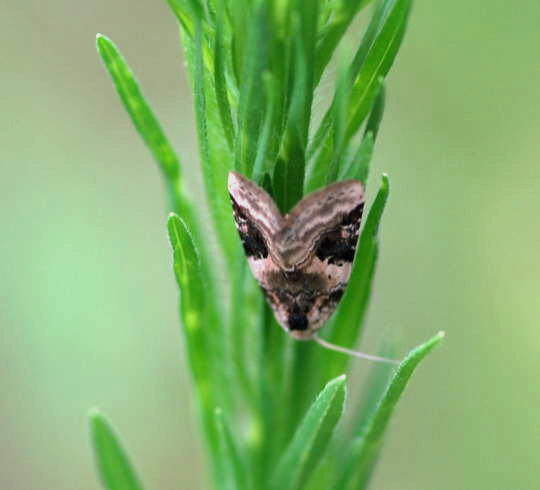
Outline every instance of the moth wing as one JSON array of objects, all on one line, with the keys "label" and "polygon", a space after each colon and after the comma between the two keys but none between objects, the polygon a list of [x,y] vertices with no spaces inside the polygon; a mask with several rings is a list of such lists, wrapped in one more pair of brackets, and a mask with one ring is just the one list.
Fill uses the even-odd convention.
[{"label": "moth wing", "polygon": [[286,223],[276,240],[285,268],[298,268],[314,255],[321,261],[329,264],[342,265],[346,263],[352,263],[357,245],[360,225],[365,201],[363,184],[353,179],[333,184],[309,195],[302,199],[285,218]]},{"label": "moth wing", "polygon": [[[253,239],[258,242],[262,239],[267,249],[270,245],[274,237],[281,227],[282,218],[281,214],[273,200],[267,192],[253,182],[244,177],[237,172],[231,171],[228,177],[228,188],[232,203],[235,221],[243,242],[250,247],[249,238],[247,231],[252,231],[259,236]],[[245,250],[248,257],[252,255],[253,250]],[[255,250],[255,253],[263,253],[265,250]],[[263,244],[258,243],[251,245],[262,246]]]}]

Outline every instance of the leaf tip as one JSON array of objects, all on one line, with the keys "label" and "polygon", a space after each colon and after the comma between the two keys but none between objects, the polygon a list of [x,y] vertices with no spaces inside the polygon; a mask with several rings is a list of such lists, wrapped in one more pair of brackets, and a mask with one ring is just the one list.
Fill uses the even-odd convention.
[{"label": "leaf tip", "polygon": [[326,386],[328,387],[333,386],[337,386],[337,390],[338,389],[345,385],[347,378],[346,374],[342,374],[342,375],[336,377],[329,381]]},{"label": "leaf tip", "polygon": [[420,345],[412,350],[407,357],[403,360],[401,364],[407,363],[412,360],[416,364],[424,357],[439,345],[445,336],[445,331],[440,331],[433,336],[423,344]]},{"label": "leaf tip", "polygon": [[97,408],[93,407],[88,412],[88,419],[91,433],[93,438],[99,437],[99,434],[105,431],[110,431],[111,429],[108,421],[104,414]]},{"label": "leaf tip", "polygon": [[102,413],[98,408],[94,407],[88,411],[88,418],[89,420],[92,424],[97,421],[105,419]]},{"label": "leaf tip", "polygon": [[180,224],[182,222],[180,217],[176,214],[176,213],[172,212],[168,214],[167,221],[167,227],[170,233],[177,228]]},{"label": "leaf tip", "polygon": [[440,331],[432,337],[427,343],[431,346],[434,347],[440,343],[445,337],[446,336],[446,332],[444,331]]},{"label": "leaf tip", "polygon": [[96,45],[98,50],[100,50],[104,48],[107,44],[112,44],[112,41],[106,36],[100,33],[96,33]]},{"label": "leaf tip", "polygon": [[179,242],[178,231],[178,227],[181,221],[179,216],[175,212],[170,212],[167,218],[167,228],[169,241],[171,246],[173,250],[178,246]]},{"label": "leaf tip", "polygon": [[384,172],[381,177],[381,189],[383,189],[387,192],[389,191],[390,183],[389,175],[388,174]]},{"label": "leaf tip", "polygon": [[435,348],[438,344],[440,344],[442,340],[446,337],[446,332],[444,331],[439,331],[438,333],[431,338],[428,342],[430,344],[431,348]]}]

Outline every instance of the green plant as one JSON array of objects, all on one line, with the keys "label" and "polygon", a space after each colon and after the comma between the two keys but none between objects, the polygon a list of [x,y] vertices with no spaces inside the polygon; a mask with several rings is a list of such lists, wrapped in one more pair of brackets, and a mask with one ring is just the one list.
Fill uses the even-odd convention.
[{"label": "green plant", "polygon": [[[103,35],[97,38],[98,50],[135,125],[161,168],[170,199],[169,235],[174,255],[174,270],[181,293],[180,312],[213,485],[217,489],[362,489],[366,486],[376,460],[387,423],[398,400],[417,364],[441,341],[442,333],[415,349],[392,372],[388,366],[373,366],[374,376],[362,406],[348,410],[349,417],[342,417],[346,394],[346,373],[352,359],[338,353],[328,352],[311,342],[303,343],[289,339],[276,322],[249,273],[233,222],[226,186],[228,171],[235,169],[266,187],[285,213],[306,193],[336,180],[355,178],[365,182],[384,106],[383,83],[403,39],[412,0],[382,0],[376,3],[360,44],[350,60],[340,57],[334,97],[315,131],[312,112],[314,93],[338,46],[357,13],[371,2],[362,0],[168,0],[178,20],[194,98],[202,170],[214,228],[220,243],[230,281],[230,292],[219,291],[216,285],[216,262],[210,253],[183,184],[181,165],[126,62],[113,43]],[[358,342],[370,294],[378,250],[378,228],[389,193],[389,178],[383,175],[380,188],[365,221],[349,286],[332,320],[323,329],[324,338],[351,349]],[[111,430],[100,414],[93,414],[92,425],[99,469],[106,489],[141,488]]]}]

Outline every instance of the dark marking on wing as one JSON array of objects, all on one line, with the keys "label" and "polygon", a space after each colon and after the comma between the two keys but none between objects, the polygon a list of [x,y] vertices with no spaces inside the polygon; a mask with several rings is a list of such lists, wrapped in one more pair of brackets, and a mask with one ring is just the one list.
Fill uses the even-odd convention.
[{"label": "dark marking on wing", "polygon": [[340,288],[333,291],[329,294],[329,300],[333,302],[338,303],[341,299],[344,293],[344,288]]},{"label": "dark marking on wing", "polygon": [[258,259],[260,259],[268,257],[268,249],[261,233],[257,227],[253,224],[247,215],[237,203],[231,195],[231,199],[232,203],[234,216],[238,231],[247,257],[252,257]]},{"label": "dark marking on wing", "polygon": [[317,244],[315,251],[316,256],[322,261],[327,260],[329,264],[341,265],[345,262],[353,262],[358,239],[358,233],[364,205],[362,202],[350,212],[343,217],[339,225],[323,234]]},{"label": "dark marking on wing", "polygon": [[364,207],[364,203],[362,202],[357,206],[349,213],[345,215],[342,221],[343,226],[352,225],[358,225],[362,217]]},{"label": "dark marking on wing", "polygon": [[338,265],[343,262],[352,262],[354,258],[356,243],[350,243],[350,240],[341,238],[340,230],[339,228],[327,233],[319,240],[315,252],[318,258],[322,261],[328,260],[328,264],[336,264]]}]

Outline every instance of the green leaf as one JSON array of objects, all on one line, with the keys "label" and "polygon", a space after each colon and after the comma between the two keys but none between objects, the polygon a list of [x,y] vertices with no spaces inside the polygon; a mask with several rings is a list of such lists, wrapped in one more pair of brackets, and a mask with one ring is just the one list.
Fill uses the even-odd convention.
[{"label": "green leaf", "polygon": [[254,392],[253,381],[250,376],[249,364],[250,364],[248,344],[247,340],[250,333],[249,329],[245,328],[248,316],[246,310],[248,309],[246,303],[247,288],[246,285],[248,271],[247,270],[247,263],[243,249],[239,252],[235,270],[235,274],[232,278],[231,284],[230,303],[230,316],[228,332],[230,336],[230,343],[233,363],[235,371],[235,375],[239,381],[239,385],[249,403],[253,403],[254,397]]},{"label": "green leaf", "polygon": [[423,344],[412,350],[398,366],[394,375],[382,397],[375,411],[357,440],[352,444],[352,452],[340,488],[347,490],[360,490],[365,488],[371,474],[382,443],[384,434],[391,416],[407,384],[418,365],[444,338],[444,332],[440,332]]},{"label": "green leaf", "polygon": [[[217,439],[213,417],[213,410],[219,403],[215,400],[222,394],[223,382],[214,369],[219,355],[213,342],[212,333],[206,328],[208,311],[205,299],[206,291],[197,252],[190,233],[185,223],[176,214],[171,214],[167,222],[169,238],[173,251],[173,265],[175,274],[180,291],[181,303],[180,312],[186,344],[187,356],[195,384],[201,421],[205,434],[205,441],[212,455],[216,458],[218,447]],[[212,325],[220,330],[219,322]],[[224,371],[221,366],[217,373]],[[213,385],[217,389],[210,389]]]},{"label": "green leaf", "polygon": [[368,4],[371,0],[341,0],[335,9],[331,18],[331,22],[324,27],[319,35],[319,39],[317,46],[315,77],[316,85],[318,83],[335,50],[346,31],[356,14]]},{"label": "green leaf", "polygon": [[200,318],[204,309],[204,303],[205,289],[200,267],[199,258],[189,230],[185,222],[184,223],[180,217],[172,213],[167,222],[170,242],[173,250],[174,258],[174,269],[176,277],[182,296],[182,315],[186,318],[185,326],[188,332],[196,332],[202,329]]},{"label": "green leaf", "polygon": [[290,50],[291,56],[289,74],[291,78],[287,84],[290,88],[289,112],[279,160],[276,166],[274,177],[276,193],[276,201],[280,209],[286,214],[302,197],[305,173],[306,151],[310,124],[314,85],[314,59],[316,44],[316,33],[319,3],[317,0],[298,0],[292,3],[296,8],[292,9],[290,20]]},{"label": "green leaf", "polygon": [[380,89],[376,99],[371,110],[371,112],[365,128],[364,135],[371,134],[374,141],[377,137],[377,136],[382,118],[384,113],[385,103],[385,89],[383,80],[381,78],[380,83]]},{"label": "green leaf", "polygon": [[220,456],[219,460],[220,466],[221,478],[218,482],[218,489],[229,490],[241,490],[246,488],[246,480],[247,474],[234,439],[231,433],[229,424],[222,412],[218,407],[215,411],[215,422],[219,440]]},{"label": "green leaf", "polygon": [[265,109],[264,84],[263,76],[267,68],[267,61],[269,57],[269,45],[271,22],[267,21],[272,17],[268,2],[259,2],[255,9],[251,25],[243,26],[248,32],[244,63],[241,77],[237,124],[238,130],[235,160],[237,170],[248,177],[252,175],[256,154],[256,150],[262,128]]},{"label": "green leaf", "polygon": [[[195,36],[192,49],[193,81],[194,103],[196,118],[197,133],[201,158],[201,162],[206,175],[211,175],[212,170],[210,145],[208,137],[207,101],[205,86],[204,45],[203,29],[201,21],[196,21],[195,26]],[[216,184],[212,182],[214,188]]]},{"label": "green leaf", "polygon": [[381,27],[385,13],[395,0],[378,0],[368,26],[362,37],[361,42],[356,52],[350,67],[351,77],[354,80],[357,76],[364,63],[366,58]]},{"label": "green leaf", "polygon": [[217,103],[225,136],[231,152],[234,150],[234,142],[235,136],[228,91],[226,84],[226,68],[224,39],[225,17],[223,4],[220,2],[218,5],[218,19],[216,24],[215,43],[214,72],[214,82],[215,86]]},{"label": "green leaf", "polygon": [[103,486],[108,490],[141,490],[142,486],[139,481],[124,451],[121,446],[115,433],[110,424],[102,414],[96,410],[92,410],[89,416],[90,422],[91,436],[97,465]]},{"label": "green leaf", "polygon": [[277,110],[277,92],[275,79],[269,72],[265,72],[263,76],[264,85],[266,97],[266,105],[264,122],[257,147],[256,159],[253,168],[253,180],[261,185],[263,180],[263,175],[267,175],[273,168],[278,151],[277,139],[275,134]]},{"label": "green leaf", "polygon": [[334,379],[327,384],[313,403],[297,430],[290,444],[280,459],[271,481],[271,488],[276,490],[287,489],[293,490],[301,487],[309,474],[314,469],[325,452],[336,425],[341,417],[343,412],[346,389],[345,382],[347,378],[343,375]]},{"label": "green leaf", "polygon": [[351,82],[348,71],[343,62],[338,73],[334,99],[331,107],[332,123],[333,154],[330,162],[328,162],[327,183],[335,182],[343,163],[343,157],[350,141],[345,138],[348,110]]},{"label": "green leaf", "polygon": [[357,150],[354,155],[346,160],[346,161],[340,169],[338,180],[356,179],[365,184],[367,180],[369,171],[369,166],[372,158],[374,145],[373,133],[368,132],[362,140]]},{"label": "green leaf", "polygon": [[[291,343],[278,324],[270,307],[259,292],[259,314],[256,351],[258,368],[256,373],[258,401],[255,417],[258,435],[254,449],[257,466],[255,473],[255,481],[268,483],[268,478],[291,435],[287,423],[290,418],[290,412],[282,408],[288,404],[285,398],[285,374],[287,363],[285,356],[286,346]],[[262,483],[260,488],[266,488]]]},{"label": "green leaf", "polygon": [[380,87],[381,81],[385,77],[392,65],[403,38],[405,31],[412,0],[387,0],[384,4],[385,12],[388,12],[378,33],[373,42],[351,90],[350,111],[347,133],[350,138],[354,135],[368,114]]},{"label": "green leaf", "polygon": [[[222,124],[215,91],[215,78],[213,72],[214,63],[213,59],[214,53],[213,47],[208,45],[208,35],[204,31],[204,24],[198,19],[194,19],[194,38],[192,39],[183,31],[182,39],[188,64],[190,79],[193,88],[196,125],[202,171],[213,224],[227,259],[227,265],[231,265],[234,261],[238,247],[238,238],[234,227],[227,188],[227,174],[233,167],[233,160],[226,139]],[[204,254],[204,259],[205,276],[209,272],[211,256]],[[197,239],[197,247],[202,251],[202,240]],[[194,229],[192,222],[189,229]]]},{"label": "green leaf", "polygon": [[148,103],[146,101],[140,89],[139,84],[125,59],[112,41],[105,36],[98,34],[96,39],[97,49],[108,71],[112,78],[124,105],[138,131],[164,173],[170,180],[177,180],[180,176],[180,164],[176,154]]},{"label": "green leaf", "polygon": [[[358,408],[353,418],[354,422],[353,432],[357,434],[370,418],[374,412],[396,367],[394,363],[378,362],[374,362],[371,367],[370,372],[364,386],[361,396],[358,401]],[[396,354],[395,344],[387,341],[378,355],[383,358],[388,359],[396,359]]]},{"label": "green leaf", "polygon": [[167,2],[185,32],[192,38],[194,37],[194,25],[193,21],[196,16],[202,17],[202,12],[197,1],[183,0],[167,0]]},{"label": "green leaf", "polygon": [[[341,75],[342,81],[337,87],[331,104],[321,121],[308,149],[308,156],[309,162],[306,189],[310,192],[321,187],[325,183],[334,181],[338,175],[344,173],[343,166],[348,166],[352,163],[350,157],[343,163],[345,151],[356,131],[352,132],[347,128],[349,116],[357,111],[359,103],[365,104],[365,99],[351,99],[351,92],[354,85],[358,92],[358,75],[378,33],[385,14],[394,0],[380,0],[377,5],[361,42],[347,71],[346,75]],[[378,98],[373,105],[372,112],[373,119],[370,127],[366,129],[365,134],[371,131],[375,139],[376,134],[382,113],[380,102]],[[378,94],[382,83],[381,77],[373,90]],[[358,149],[354,158],[360,156]],[[336,140],[335,135],[336,133],[341,136]]]},{"label": "green leaf", "polygon": [[105,36],[98,34],[96,40],[97,48],[107,70],[111,76],[120,97],[137,130],[148,147],[164,175],[172,210],[181,216],[189,225],[200,246],[199,233],[193,207],[185,193],[180,162],[172,146],[166,136],[160,124],[146,100],[133,73],[122,55],[113,42]]}]

